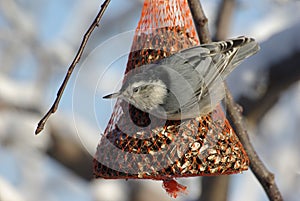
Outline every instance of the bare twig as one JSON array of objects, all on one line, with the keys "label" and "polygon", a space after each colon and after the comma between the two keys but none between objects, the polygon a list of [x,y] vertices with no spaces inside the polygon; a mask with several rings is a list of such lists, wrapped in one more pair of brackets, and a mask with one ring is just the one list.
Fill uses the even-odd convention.
[{"label": "bare twig", "polygon": [[248,155],[250,160],[250,167],[252,171],[263,187],[270,200],[275,201],[279,201],[283,200],[282,196],[275,182],[274,174],[269,171],[258,156],[254,148],[251,143],[246,130],[243,124],[243,118],[238,107],[234,101],[232,96],[229,90],[226,85],[225,89],[226,91],[226,106],[234,127],[235,127],[236,132]]},{"label": "bare twig", "polygon": [[202,44],[211,42],[211,39],[208,28],[208,20],[203,11],[202,6],[200,2],[200,0],[188,0],[188,3],[193,17],[196,28],[201,45]]},{"label": "bare twig", "polygon": [[[251,143],[246,130],[243,124],[243,118],[238,107],[234,102],[231,94],[227,86],[225,86],[226,96],[226,107],[230,116],[237,135],[244,147],[249,157],[250,161],[250,167],[252,171],[263,187],[270,200],[275,201],[279,201],[283,200],[282,196],[276,184],[274,179],[274,175],[269,171],[267,169],[256,153]],[[201,43],[205,43],[210,41],[208,38],[209,34],[207,27],[208,26],[204,24],[200,26],[196,26],[199,37],[203,32],[205,36],[204,40],[200,38]],[[192,14],[194,18],[198,18],[198,16],[205,16],[202,9],[201,10],[201,5],[193,6],[193,4],[189,3]],[[191,0],[188,2],[193,2],[195,5],[198,1],[199,5],[200,3],[198,0],[194,1],[195,0]],[[196,19],[193,20],[196,21]],[[207,24],[207,19],[206,22]]]},{"label": "bare twig", "polygon": [[57,96],[53,104],[49,110],[40,121],[36,129],[35,134],[37,134],[41,132],[44,128],[44,126],[51,114],[55,113],[58,107],[61,98],[66,86],[73,71],[76,65],[79,61],[82,55],[84,49],[91,34],[94,30],[95,28],[99,26],[99,23],[106,9],[110,2],[110,0],[106,0],[101,6],[101,8],[99,12],[94,20],[86,32],[76,55],[68,70],[66,75],[57,93]]},{"label": "bare twig", "polygon": [[[226,201],[228,189],[230,178],[228,175],[220,177],[220,176],[207,177],[203,177],[202,180],[202,185],[201,195],[199,198],[200,201],[211,201],[209,200],[218,201]],[[211,42],[211,39],[208,28],[208,20],[203,11],[201,4],[199,0],[188,0],[189,5],[194,21],[200,42],[202,44]],[[219,190],[222,189],[221,191]]]}]

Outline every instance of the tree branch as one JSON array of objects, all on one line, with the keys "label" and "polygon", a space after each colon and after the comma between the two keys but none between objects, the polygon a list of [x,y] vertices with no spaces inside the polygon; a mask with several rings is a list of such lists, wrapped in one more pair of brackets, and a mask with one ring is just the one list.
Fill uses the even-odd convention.
[{"label": "tree branch", "polygon": [[199,39],[201,44],[207,43],[211,42],[211,39],[210,34],[208,28],[208,20],[203,11],[202,6],[200,2],[200,0],[188,0],[188,3],[193,17],[194,23],[195,24]]},{"label": "tree branch", "polygon": [[[235,129],[236,133],[244,147],[249,157],[250,161],[250,167],[252,171],[263,187],[270,200],[275,201],[279,201],[283,199],[279,190],[275,182],[274,175],[270,172],[267,169],[256,153],[251,143],[246,130],[243,124],[243,118],[240,112],[239,108],[234,102],[231,94],[227,86],[225,86],[226,96],[226,107],[230,116],[232,120],[232,124]],[[205,16],[202,9],[199,5],[195,6],[196,3],[200,4],[199,0],[189,0],[190,8],[195,21],[197,21],[199,16]],[[203,32],[205,36],[204,40],[200,38],[201,43],[205,43],[210,41],[208,37],[209,37],[209,33],[207,28],[207,24],[202,24],[201,26],[196,26],[199,37]],[[207,19],[206,22],[207,23]]]},{"label": "tree branch", "polygon": [[[200,201],[225,201],[227,197],[228,188],[230,179],[230,177],[226,175],[227,176],[220,176],[202,177],[202,186],[201,195],[199,198]],[[202,6],[199,0],[188,0],[189,5],[194,21],[200,42],[200,44],[208,43],[211,42],[211,39],[208,28],[208,20],[204,13]],[[221,191],[219,190],[222,189]]]},{"label": "tree branch", "polygon": [[58,107],[59,103],[67,84],[72,73],[75,67],[80,60],[81,57],[84,49],[91,34],[94,30],[95,28],[99,26],[99,23],[107,7],[110,2],[110,0],[106,0],[101,6],[101,8],[99,12],[94,20],[86,32],[76,55],[70,66],[64,79],[57,93],[57,96],[53,104],[49,110],[39,122],[35,132],[35,134],[39,134],[44,128],[45,124],[50,116],[51,116],[51,114],[55,113]]},{"label": "tree branch", "polygon": [[226,107],[230,117],[231,117],[232,123],[238,136],[246,151],[250,160],[250,167],[252,171],[263,187],[270,200],[275,201],[279,201],[283,200],[280,192],[275,182],[274,174],[269,171],[263,163],[257,154],[249,139],[248,134],[243,124],[243,118],[240,112],[239,107],[234,101],[232,96],[227,86],[225,87],[226,95]]}]

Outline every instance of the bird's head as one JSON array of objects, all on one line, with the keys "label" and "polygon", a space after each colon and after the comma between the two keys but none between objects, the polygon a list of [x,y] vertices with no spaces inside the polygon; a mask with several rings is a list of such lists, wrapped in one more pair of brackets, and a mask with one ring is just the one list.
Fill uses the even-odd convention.
[{"label": "bird's head", "polygon": [[125,82],[120,90],[120,91],[108,95],[103,97],[104,98],[119,98],[123,99],[133,105],[137,108],[143,111],[148,112],[155,108],[161,104],[163,104],[166,98],[167,94],[167,88],[163,81],[159,80],[150,80],[145,78],[144,80],[130,79]]}]

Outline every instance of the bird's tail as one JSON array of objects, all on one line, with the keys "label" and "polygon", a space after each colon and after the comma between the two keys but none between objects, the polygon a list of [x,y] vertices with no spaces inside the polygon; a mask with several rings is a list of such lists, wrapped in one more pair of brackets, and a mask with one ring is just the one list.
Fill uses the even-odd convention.
[{"label": "bird's tail", "polygon": [[252,38],[242,36],[236,38],[223,41],[215,42],[201,45],[201,47],[208,49],[207,55],[203,54],[201,55],[204,56],[208,56],[212,57],[217,68],[219,72],[220,73],[221,73],[223,77],[225,77],[237,67],[243,60],[259,51],[260,48],[257,42]]},{"label": "bird's tail", "polygon": [[[231,62],[231,68],[235,68],[238,65],[246,58],[251,56],[257,52],[258,52],[260,48],[257,42],[252,38],[242,37],[240,37],[233,40],[233,45],[237,47],[233,47],[236,48],[237,48],[237,52],[233,58]],[[230,70],[229,68],[228,70]]]},{"label": "bird's tail", "polygon": [[219,51],[226,55],[228,59],[228,65],[224,65],[224,69],[219,69],[221,72],[223,77],[225,77],[231,72],[245,59],[251,56],[257,52],[258,52],[260,48],[257,42],[252,38],[242,36],[237,38],[224,41],[220,42],[219,43],[218,47],[220,48]]}]

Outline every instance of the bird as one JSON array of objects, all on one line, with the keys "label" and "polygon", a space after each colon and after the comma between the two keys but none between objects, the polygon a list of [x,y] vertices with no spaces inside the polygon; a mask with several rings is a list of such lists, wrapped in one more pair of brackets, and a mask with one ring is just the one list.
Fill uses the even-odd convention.
[{"label": "bird", "polygon": [[125,75],[125,78],[120,90],[114,93],[104,96],[103,99],[119,98],[127,102],[136,108],[162,119],[177,120],[189,119],[205,115],[213,111],[225,96],[224,85],[224,80],[243,60],[258,52],[260,48],[258,43],[253,38],[241,36],[236,38],[196,46],[182,50],[172,55],[149,64],[146,64],[132,70]]}]

